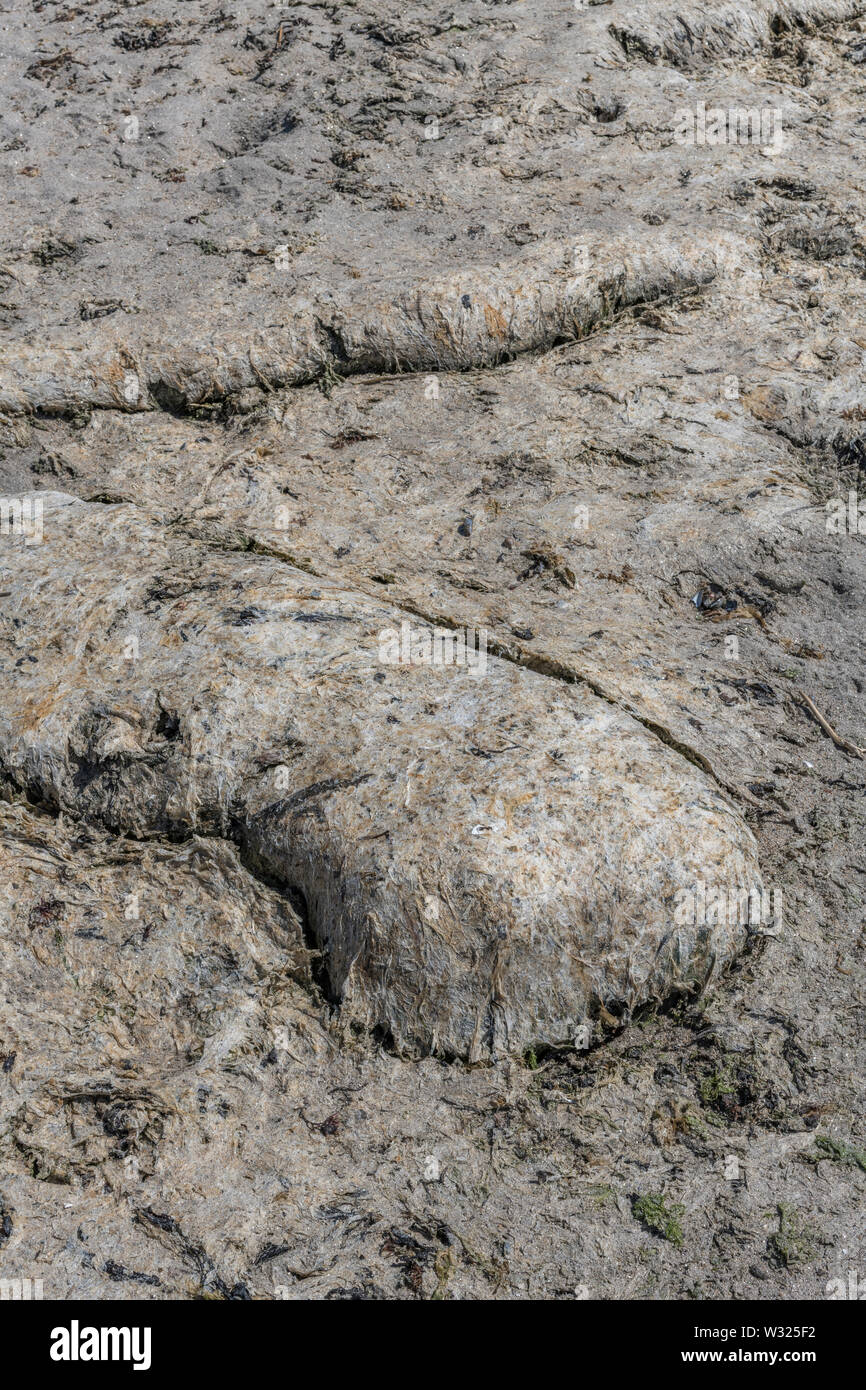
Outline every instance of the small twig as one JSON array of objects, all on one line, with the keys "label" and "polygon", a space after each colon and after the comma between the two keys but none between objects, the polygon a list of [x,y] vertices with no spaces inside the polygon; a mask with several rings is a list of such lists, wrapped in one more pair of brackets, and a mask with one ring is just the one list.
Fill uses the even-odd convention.
[{"label": "small twig", "polygon": [[798,702],[809,711],[824,731],[836,746],[853,756],[860,758],[866,757],[866,749],[861,748],[839,735],[820,712],[810,698],[802,692],[797,692]]}]

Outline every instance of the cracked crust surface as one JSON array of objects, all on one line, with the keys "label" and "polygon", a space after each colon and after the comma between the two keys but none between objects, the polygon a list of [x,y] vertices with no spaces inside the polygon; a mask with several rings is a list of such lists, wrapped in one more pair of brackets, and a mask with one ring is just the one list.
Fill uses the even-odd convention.
[{"label": "cracked crust surface", "polygon": [[[5,779],[0,1041],[0,1275],[40,1275],[59,1297],[816,1297],[863,1262],[862,1199],[863,547],[857,500],[863,465],[864,198],[858,163],[866,46],[860,5],[839,0],[741,5],[411,5],[395,17],[366,4],[257,6],[242,21],[210,4],[37,6],[8,15],[0,153],[10,188],[0,269],[0,492],[44,505],[43,540],[3,534],[0,756]],[[486,673],[380,661],[381,632],[484,632]],[[677,892],[723,885],[730,895],[761,881],[778,908],[772,923],[674,920]],[[677,112],[771,110],[779,139],[689,146],[676,138]],[[659,1193],[684,1209],[682,1247],[647,1232],[638,1199]]]}]

